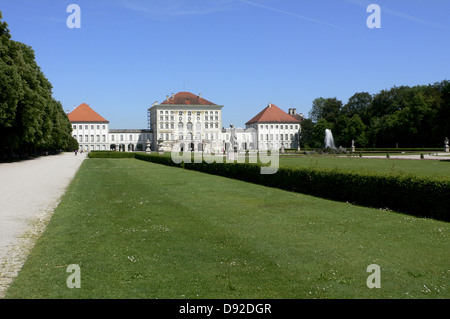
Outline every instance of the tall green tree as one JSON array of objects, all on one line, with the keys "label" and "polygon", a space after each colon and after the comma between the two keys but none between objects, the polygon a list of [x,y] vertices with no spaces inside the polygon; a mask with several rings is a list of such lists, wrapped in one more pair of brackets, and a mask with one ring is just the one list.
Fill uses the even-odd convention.
[{"label": "tall green tree", "polygon": [[9,156],[17,155],[38,154],[64,149],[72,142],[70,121],[64,112],[61,104],[52,98],[52,86],[35,61],[35,54],[31,47],[11,39],[11,35],[6,22],[1,21],[2,16],[0,11],[0,137],[0,159]]}]

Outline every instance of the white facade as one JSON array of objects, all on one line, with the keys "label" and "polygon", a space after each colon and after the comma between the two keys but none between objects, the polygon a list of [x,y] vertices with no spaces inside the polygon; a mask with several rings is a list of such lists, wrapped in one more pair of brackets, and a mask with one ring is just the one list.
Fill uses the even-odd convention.
[{"label": "white facade", "polygon": [[[108,150],[125,151],[146,151],[147,141],[151,143],[151,151],[188,151],[212,153],[219,154],[232,149],[239,151],[274,150],[299,148],[300,144],[301,123],[302,115],[295,114],[295,109],[289,109],[289,114],[271,104],[247,124],[245,129],[231,127],[226,129],[222,127],[222,113],[223,105],[216,105],[188,92],[181,92],[170,99],[168,95],[166,101],[160,104],[156,102],[148,110],[149,129],[145,130],[122,129],[124,130],[109,129],[109,122],[72,122],[73,136],[79,143],[81,151],[104,151]],[[183,100],[187,103],[176,103]],[[191,105],[190,101],[196,102]]]},{"label": "white facade", "polygon": [[72,134],[74,138],[78,141],[79,145],[79,149],[87,152],[95,150],[109,150],[110,145],[109,142],[109,123],[103,122],[72,122]]}]

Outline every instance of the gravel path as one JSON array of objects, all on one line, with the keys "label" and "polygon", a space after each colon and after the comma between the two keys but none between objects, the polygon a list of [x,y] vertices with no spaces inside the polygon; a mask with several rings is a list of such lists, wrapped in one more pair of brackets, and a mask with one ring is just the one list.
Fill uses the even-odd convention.
[{"label": "gravel path", "polygon": [[5,291],[24,263],[36,240],[44,229],[59,201],[86,156],[85,154],[74,155],[74,153],[65,153],[58,155],[42,157],[30,160],[11,163],[0,163],[0,298],[4,297]]}]

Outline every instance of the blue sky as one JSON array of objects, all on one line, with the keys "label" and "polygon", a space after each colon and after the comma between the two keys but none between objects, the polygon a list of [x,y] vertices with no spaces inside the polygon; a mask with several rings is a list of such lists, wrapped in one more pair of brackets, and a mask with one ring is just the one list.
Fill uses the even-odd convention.
[{"label": "blue sky", "polygon": [[[146,110],[155,101],[163,101],[167,95],[181,91],[190,91],[224,107],[223,126],[235,125],[241,127],[271,102],[285,110],[292,107],[307,116],[315,97],[336,97],[345,103],[354,93],[364,91],[373,94],[393,86],[428,84],[450,78],[450,1],[444,0],[155,0],[0,0],[0,10],[9,26],[13,39],[30,45],[35,51],[37,62],[53,86],[54,97],[63,103],[65,109],[72,110],[75,104],[87,103],[110,122],[111,128],[147,128]],[[81,11],[81,29],[69,29],[66,24],[68,4],[79,4]],[[365,10],[371,2],[381,7],[381,29],[368,29],[366,21],[370,14]]]}]

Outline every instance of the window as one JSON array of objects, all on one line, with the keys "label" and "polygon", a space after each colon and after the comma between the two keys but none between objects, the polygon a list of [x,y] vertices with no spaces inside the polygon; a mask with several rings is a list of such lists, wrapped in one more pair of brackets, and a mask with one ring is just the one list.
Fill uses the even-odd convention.
[{"label": "window", "polygon": [[85,130],[88,130],[88,125],[85,125]]},{"label": "window", "polygon": [[278,129],[278,125],[276,125],[276,129]]},{"label": "window", "polygon": [[188,116],[191,116],[192,112],[190,111],[188,111]]},{"label": "window", "polygon": [[73,129],[76,130],[76,125],[73,125]]},{"label": "window", "polygon": [[290,139],[293,140],[293,134],[290,134]]},{"label": "window", "polygon": [[295,129],[298,129],[298,125],[295,125]]},{"label": "window", "polygon": [[79,125],[79,129],[81,130],[82,129],[82,125]]},{"label": "window", "polygon": [[288,134],[285,134],[285,140],[288,140]]},{"label": "window", "polygon": [[181,122],[178,123],[178,128],[179,130],[183,130],[183,123]]},{"label": "window", "polygon": [[201,131],[201,124],[202,123],[198,122],[196,124],[196,129],[197,131]]},{"label": "window", "polygon": [[89,141],[88,135],[85,135],[85,140],[84,138],[85,142],[87,142]]},{"label": "window", "polygon": [[271,125],[270,128],[273,129],[273,125]]},{"label": "window", "polygon": [[83,142],[83,140],[82,135],[79,135],[79,142]]},{"label": "window", "polygon": [[215,114],[218,114],[218,111],[215,111]]},{"label": "window", "polygon": [[124,137],[123,139],[123,135],[120,135],[120,141],[123,141]]},{"label": "window", "polygon": [[293,125],[290,125],[290,129],[293,129]]},{"label": "window", "polygon": [[[115,140],[115,136],[113,135],[111,135],[111,141],[114,141]],[[92,139],[93,141],[93,137],[92,135]]]},{"label": "window", "polygon": [[219,124],[217,122],[215,126],[217,129],[219,126]]},{"label": "window", "polygon": [[193,125],[190,121],[188,124],[187,122],[187,128],[190,132],[193,128]]},{"label": "window", "polygon": [[208,123],[205,123],[205,129],[208,129]]},{"label": "window", "polygon": [[91,125],[91,130],[94,130],[94,125]]},{"label": "window", "polygon": [[183,140],[183,133],[180,132],[179,135],[179,140]]},{"label": "window", "polygon": [[94,142],[94,135],[91,135],[91,142]]},{"label": "window", "polygon": [[160,129],[163,129],[164,128],[164,124],[162,123],[160,123]]},{"label": "window", "polygon": [[165,117],[161,116],[160,117],[160,121],[163,121],[163,118]]},{"label": "window", "polygon": [[99,142],[100,142],[100,135],[97,135],[96,137],[96,141]]},{"label": "window", "polygon": [[280,125],[280,129],[283,129],[283,125]]},{"label": "window", "polygon": [[173,128],[174,130],[174,123],[172,123],[170,125],[172,130]]},{"label": "window", "polygon": [[100,125],[97,125],[97,130],[100,130]]},{"label": "window", "polygon": [[167,122],[165,125],[166,130],[167,129],[169,129],[169,124]]}]

